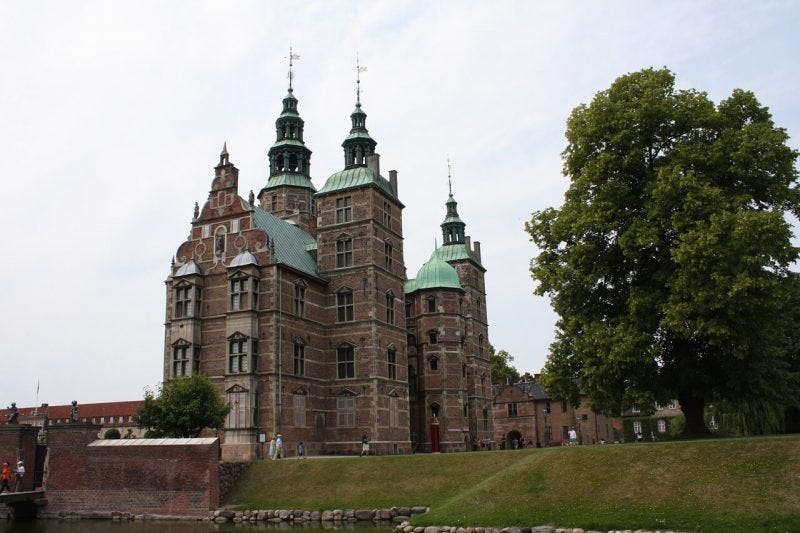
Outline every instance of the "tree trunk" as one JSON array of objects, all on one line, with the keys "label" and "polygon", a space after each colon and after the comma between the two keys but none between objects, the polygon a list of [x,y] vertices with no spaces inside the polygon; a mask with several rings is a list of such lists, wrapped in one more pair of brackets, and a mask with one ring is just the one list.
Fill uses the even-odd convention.
[{"label": "tree trunk", "polygon": [[704,410],[705,402],[704,398],[688,395],[684,396],[679,396],[680,407],[685,417],[685,423],[683,435],[688,437],[693,436],[702,436],[709,435],[710,431],[707,427],[704,420]]}]

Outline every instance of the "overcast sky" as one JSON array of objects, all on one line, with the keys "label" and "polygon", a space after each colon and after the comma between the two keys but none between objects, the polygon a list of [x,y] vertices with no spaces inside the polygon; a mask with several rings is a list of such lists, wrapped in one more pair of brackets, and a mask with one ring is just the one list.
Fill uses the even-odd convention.
[{"label": "overcast sky", "polygon": [[144,387],[158,385],[162,371],[166,279],[171,258],[188,233],[194,202],[205,202],[223,141],[240,171],[240,195],[259,191],[267,181],[266,155],[287,86],[289,44],[299,53],[294,84],[312,158],[312,179],[318,189],[344,163],[340,144],[348,133],[355,96],[355,53],[369,69],[362,76],[362,101],[384,170],[398,169],[403,212],[405,260],[411,278],[440,241],[447,194],[447,156],[452,160],[453,191],[469,236],[481,243],[486,275],[491,344],[512,354],[519,371],[539,371],[546,358],[556,319],[546,298],[535,296],[528,268],[536,250],[522,229],[534,210],[560,205],[568,183],[561,173],[565,121],[571,110],[626,72],[666,65],[676,74],[678,87],[705,90],[716,103],[738,87],[752,90],[790,135],[792,147],[800,148],[799,2],[473,2],[451,1],[421,2],[265,2],[49,2],[0,0],[0,225],[4,233],[0,267],[0,405],[33,405],[35,401],[53,403],[140,400]]}]

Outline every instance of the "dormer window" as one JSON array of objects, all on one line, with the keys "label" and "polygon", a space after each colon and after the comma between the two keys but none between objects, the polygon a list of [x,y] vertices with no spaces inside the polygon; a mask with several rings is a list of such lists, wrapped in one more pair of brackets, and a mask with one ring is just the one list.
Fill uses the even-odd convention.
[{"label": "dormer window", "polygon": [[175,286],[174,292],[175,296],[174,315],[176,319],[181,318],[200,317],[202,289],[184,280]]}]

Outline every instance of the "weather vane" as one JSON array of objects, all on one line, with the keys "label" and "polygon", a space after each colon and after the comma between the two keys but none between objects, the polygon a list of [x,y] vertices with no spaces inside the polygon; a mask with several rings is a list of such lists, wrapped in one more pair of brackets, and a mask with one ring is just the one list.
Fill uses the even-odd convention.
[{"label": "weather vane", "polygon": [[357,54],[357,103],[360,104],[360,73],[363,72],[367,71],[367,67],[363,66],[360,66],[360,63],[358,53]]},{"label": "weather vane", "polygon": [[288,74],[289,84],[289,89],[292,90],[292,81],[294,76],[293,69],[293,60],[300,60],[300,55],[293,53],[293,49],[290,44],[290,53],[288,57],[289,61],[289,70]]},{"label": "weather vane", "polygon": [[451,171],[451,162],[448,154],[447,158],[448,176],[448,183],[449,193],[452,197],[452,192]]}]

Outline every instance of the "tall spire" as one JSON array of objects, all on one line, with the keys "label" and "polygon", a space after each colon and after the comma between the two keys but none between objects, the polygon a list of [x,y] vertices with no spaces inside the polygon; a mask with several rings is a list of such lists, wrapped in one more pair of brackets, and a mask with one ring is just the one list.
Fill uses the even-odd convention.
[{"label": "tall spire", "polygon": [[289,82],[288,94],[283,99],[283,109],[276,122],[276,141],[268,152],[269,164],[269,179],[265,189],[285,185],[289,185],[313,189],[310,179],[310,160],[311,152],[305,145],[303,139],[304,122],[298,112],[298,100],[293,94],[294,62],[300,59],[299,54],[295,53],[291,45],[288,54],[289,66],[288,76]]},{"label": "tall spire", "polygon": [[448,186],[449,192],[448,199],[446,203],[446,217],[441,225],[443,236],[443,246],[458,244],[463,244],[465,241],[465,224],[460,218],[457,211],[457,203],[453,196],[452,189],[451,162],[448,156],[447,162],[448,170]]},{"label": "tall spire", "polygon": [[349,168],[362,166],[366,166],[367,162],[367,157],[374,154],[377,143],[371,138],[365,125],[366,115],[361,106],[360,97],[360,73],[367,71],[367,67],[361,65],[357,54],[356,68],[357,72],[356,86],[356,93],[357,97],[355,109],[350,115],[352,124],[349,136],[345,140],[342,145],[344,149],[345,161],[345,168]]}]

